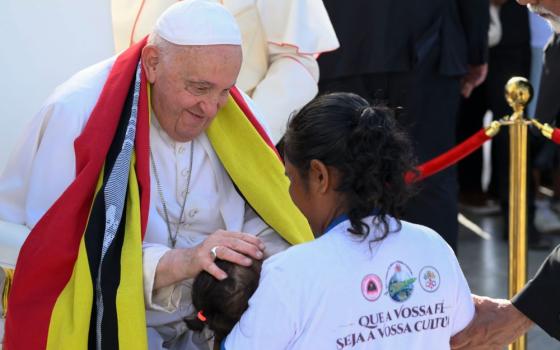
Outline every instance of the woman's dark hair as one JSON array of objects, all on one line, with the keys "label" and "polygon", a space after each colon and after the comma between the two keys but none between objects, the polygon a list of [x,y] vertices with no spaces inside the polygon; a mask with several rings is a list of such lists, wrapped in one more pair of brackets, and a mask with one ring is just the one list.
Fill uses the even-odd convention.
[{"label": "woman's dark hair", "polygon": [[[192,288],[192,301],[196,311],[192,318],[185,320],[189,329],[197,331],[202,331],[205,325],[214,332],[215,342],[220,342],[228,335],[243,313],[248,307],[248,301],[257,288],[259,280],[262,261],[254,261],[250,267],[241,266],[224,260],[217,259],[214,263],[229,276],[225,279],[220,281],[205,271],[201,272],[194,280]],[[197,315],[200,311],[207,321],[202,321]]]},{"label": "woman's dark hair", "polygon": [[361,221],[367,216],[374,215],[374,223],[383,233],[373,241],[383,240],[390,231],[387,215],[396,218],[400,230],[400,215],[406,200],[411,196],[411,189],[405,181],[405,174],[410,171],[415,172],[412,148],[407,136],[397,125],[393,110],[384,106],[372,106],[363,98],[355,94],[338,92],[322,95],[314,99],[301,109],[290,121],[283,140],[283,152],[286,159],[297,168],[303,179],[307,179],[311,160],[316,159],[337,170],[340,180],[337,189],[343,196],[346,211],[351,223],[350,233],[366,237],[369,233],[369,227]]}]

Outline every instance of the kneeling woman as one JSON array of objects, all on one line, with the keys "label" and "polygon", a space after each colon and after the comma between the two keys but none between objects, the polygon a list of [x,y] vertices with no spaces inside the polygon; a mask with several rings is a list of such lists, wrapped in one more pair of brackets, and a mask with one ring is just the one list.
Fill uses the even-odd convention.
[{"label": "kneeling woman", "polygon": [[428,228],[399,220],[399,211],[410,194],[403,175],[412,170],[412,151],[406,137],[398,128],[390,110],[374,107],[356,94],[335,93],[321,96],[309,103],[291,121],[286,132],[284,150],[286,173],[291,182],[290,193],[295,203],[306,216],[317,240],[291,248],[270,258],[263,264],[259,286],[249,301],[249,307],[221,346],[226,349],[449,349],[449,338],[467,325],[475,314],[469,288],[453,252],[437,233]]}]

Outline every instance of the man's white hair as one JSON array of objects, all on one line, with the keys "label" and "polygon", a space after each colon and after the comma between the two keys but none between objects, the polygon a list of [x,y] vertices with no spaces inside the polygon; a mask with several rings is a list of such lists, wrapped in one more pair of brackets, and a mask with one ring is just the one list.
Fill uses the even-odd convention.
[{"label": "man's white hair", "polygon": [[188,50],[192,46],[186,46],[178,45],[174,44],[163,38],[158,34],[154,31],[148,36],[147,45],[153,46],[157,48],[159,53],[159,58],[161,62],[169,62],[169,59],[179,52]]},{"label": "man's white hair", "polygon": [[158,34],[154,31],[148,36],[147,45],[150,45],[154,46],[165,56],[170,53],[174,50],[178,48],[179,46],[172,43],[163,38]]}]

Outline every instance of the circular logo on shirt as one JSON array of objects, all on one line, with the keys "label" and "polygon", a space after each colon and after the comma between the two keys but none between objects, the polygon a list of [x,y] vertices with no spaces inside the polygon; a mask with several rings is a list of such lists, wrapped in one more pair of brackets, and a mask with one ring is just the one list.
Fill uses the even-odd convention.
[{"label": "circular logo on shirt", "polygon": [[364,277],[362,281],[361,286],[362,293],[365,299],[372,302],[377,300],[380,296],[382,291],[382,282],[379,276],[373,274],[369,274]]},{"label": "circular logo on shirt", "polygon": [[416,279],[413,275],[412,271],[406,264],[401,261],[395,261],[388,268],[386,276],[386,281],[388,293],[393,300],[399,302],[403,302],[409,299],[413,292]]},{"label": "circular logo on shirt", "polygon": [[440,275],[437,269],[431,266],[425,266],[420,270],[418,278],[421,288],[427,292],[432,293],[438,289],[440,285]]}]

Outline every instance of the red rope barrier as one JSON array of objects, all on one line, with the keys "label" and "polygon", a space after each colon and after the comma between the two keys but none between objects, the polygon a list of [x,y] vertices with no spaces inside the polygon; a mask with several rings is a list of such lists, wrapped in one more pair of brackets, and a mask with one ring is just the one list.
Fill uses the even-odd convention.
[{"label": "red rope barrier", "polygon": [[554,143],[559,144],[560,144],[560,129],[556,128],[554,128],[551,139]]},{"label": "red rope barrier", "polygon": [[[491,136],[487,136],[485,128],[481,130],[445,153],[431,160],[424,163],[417,167],[419,174],[407,173],[405,177],[406,182],[410,183],[419,181],[447,168],[455,164],[470,154],[491,138]],[[558,132],[558,139],[560,144],[560,129]]]}]

